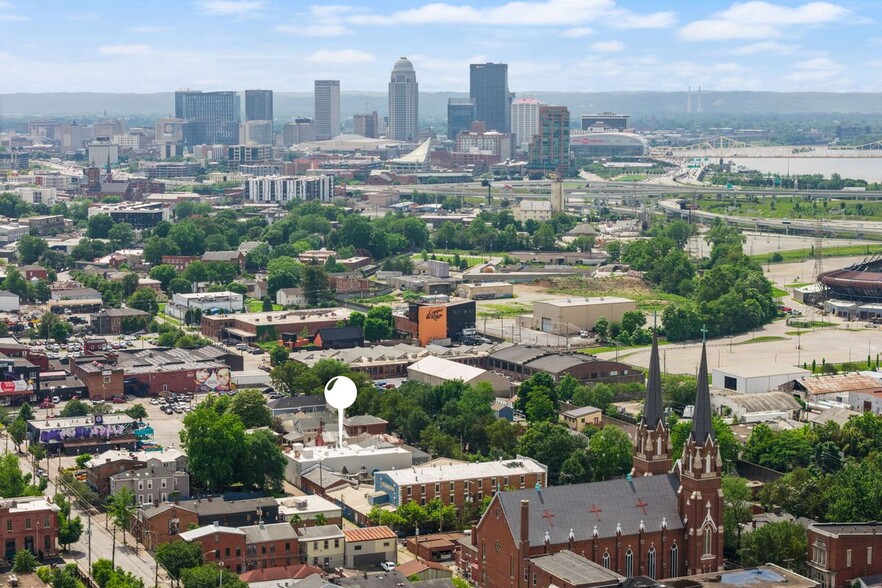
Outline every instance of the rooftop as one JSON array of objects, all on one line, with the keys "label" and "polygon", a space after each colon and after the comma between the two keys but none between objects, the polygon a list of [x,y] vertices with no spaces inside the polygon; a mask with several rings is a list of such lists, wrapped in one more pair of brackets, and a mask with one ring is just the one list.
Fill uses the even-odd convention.
[{"label": "rooftop", "polygon": [[468,382],[486,373],[486,370],[430,355],[419,360],[408,367],[408,371],[412,370],[437,377],[447,380],[460,380],[464,382]]},{"label": "rooftop", "polygon": [[591,585],[606,583],[615,587],[626,578],[604,567],[568,550],[563,550],[554,554],[528,558],[531,564],[557,578],[561,579],[574,586]]},{"label": "rooftop", "polygon": [[393,530],[386,525],[369,527],[349,529],[343,531],[347,542],[352,542],[369,541],[387,539],[397,539],[397,536]]},{"label": "rooftop", "polygon": [[180,533],[181,538],[186,541],[191,541],[217,533],[222,533],[238,535],[245,535],[245,532],[237,528],[213,524],[203,526]]},{"label": "rooftop", "polygon": [[319,525],[321,526],[307,527],[301,527],[298,531],[300,538],[308,540],[330,539],[337,538],[344,538],[345,536],[342,530],[336,525]]},{"label": "rooftop", "polygon": [[295,541],[299,538],[297,532],[288,521],[283,523],[262,524],[240,527],[240,530],[244,532],[248,544],[282,540],[290,540]]},{"label": "rooftop", "polygon": [[[29,421],[29,425],[38,430],[62,429],[96,425],[95,418],[91,415],[82,417],[52,417],[45,419],[37,419]],[[134,424],[135,420],[123,413],[116,413],[114,414],[107,414],[102,416],[102,424],[109,425],[119,425]]]},{"label": "rooftop", "polygon": [[724,368],[714,368],[712,371],[737,377],[750,378],[782,376],[791,376],[798,377],[811,374],[810,370],[805,369],[786,364],[782,364],[759,362],[757,363],[743,363],[735,366],[731,366]]},{"label": "rooftop", "polygon": [[301,311],[277,311],[239,314],[227,316],[204,316],[202,320],[228,320],[232,319],[255,326],[305,323],[323,321],[338,321],[347,319],[353,311],[343,308],[325,308]]},{"label": "rooftop", "polygon": [[607,296],[602,297],[584,298],[573,298],[553,300],[536,301],[540,303],[556,307],[573,307],[627,303],[634,303],[633,300],[621,297]]},{"label": "rooftop", "polygon": [[839,374],[804,377],[797,380],[797,385],[810,394],[824,394],[859,390],[876,389],[882,387],[878,381],[872,378],[855,373]]},{"label": "rooftop", "polygon": [[669,588],[726,588],[750,586],[752,588],[772,588],[785,585],[789,588],[813,588],[819,585],[815,581],[772,564],[767,564],[754,568],[710,573],[665,580],[664,585]]},{"label": "rooftop", "polygon": [[388,470],[379,472],[392,480],[399,485],[403,485],[441,482],[462,479],[477,479],[494,476],[501,477],[519,476],[528,473],[546,473],[547,467],[527,457],[519,456],[513,460],[472,463],[456,463],[451,465],[429,464],[398,470]]},{"label": "rooftop", "polygon": [[591,406],[584,406],[565,411],[566,412],[561,413],[563,417],[576,418],[588,415],[593,413],[600,412],[599,408]]}]

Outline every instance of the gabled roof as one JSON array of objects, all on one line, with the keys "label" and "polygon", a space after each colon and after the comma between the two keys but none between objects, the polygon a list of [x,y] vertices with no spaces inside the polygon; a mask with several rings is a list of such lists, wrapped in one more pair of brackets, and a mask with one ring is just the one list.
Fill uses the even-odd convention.
[{"label": "gabled roof", "polygon": [[203,537],[210,536],[216,533],[220,533],[245,536],[245,532],[239,529],[238,528],[211,524],[213,525],[207,525],[180,533],[180,537],[186,541],[192,541]]},{"label": "gabled roof", "polygon": [[[635,477],[631,482],[625,479],[550,487],[501,492],[496,495],[514,539],[520,538],[520,500],[529,500],[529,545],[542,546],[547,532],[552,545],[568,544],[570,528],[578,541],[591,540],[595,526],[600,538],[615,537],[618,524],[623,535],[637,535],[641,521],[647,531],[658,531],[664,522],[669,530],[684,528],[678,506],[679,477],[675,474]],[[491,513],[494,507],[492,503],[487,513]]]},{"label": "gabled roof", "polygon": [[363,335],[362,328],[357,325],[349,325],[349,326],[325,328],[319,329],[317,333],[323,343],[334,341],[343,341],[355,339],[363,340]]},{"label": "gabled roof", "polygon": [[352,542],[370,541],[386,539],[396,539],[397,537],[394,531],[386,525],[378,526],[350,529],[343,530],[347,543]]}]

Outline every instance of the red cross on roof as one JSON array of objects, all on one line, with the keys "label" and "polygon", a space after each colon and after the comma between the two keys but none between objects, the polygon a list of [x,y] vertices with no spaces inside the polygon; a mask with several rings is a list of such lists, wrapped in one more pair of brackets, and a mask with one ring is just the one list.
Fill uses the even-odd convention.
[{"label": "red cross on roof", "polygon": [[589,508],[589,512],[593,513],[598,521],[601,521],[600,514],[603,511],[594,503],[592,503],[592,506],[590,510]]},{"label": "red cross on roof", "polygon": [[555,516],[550,510],[546,509],[545,509],[542,515],[542,518],[546,519],[550,527],[553,527],[553,519]]}]

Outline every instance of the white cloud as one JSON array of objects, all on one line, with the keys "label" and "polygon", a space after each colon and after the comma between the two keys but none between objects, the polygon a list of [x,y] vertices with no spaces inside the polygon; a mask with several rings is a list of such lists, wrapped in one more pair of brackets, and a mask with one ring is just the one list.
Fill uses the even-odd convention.
[{"label": "white cloud", "polygon": [[753,0],[742,3],[736,3],[726,10],[713,14],[711,18],[690,22],[679,30],[680,39],[691,41],[712,41],[738,39],[758,39],[781,36],[783,28],[790,26],[815,26],[834,23],[851,14],[847,8],[827,2],[812,2],[795,7],[781,6],[758,0]]},{"label": "white cloud", "polygon": [[277,32],[286,33],[300,36],[311,37],[334,37],[351,35],[352,31],[344,26],[335,24],[318,24],[314,25],[303,26],[295,25],[279,25],[273,28]]},{"label": "white cloud", "polygon": [[579,38],[592,35],[594,32],[591,28],[587,27],[577,27],[575,28],[567,29],[560,34],[564,37],[573,38]]},{"label": "white cloud", "polygon": [[266,6],[265,0],[201,0],[197,3],[203,11],[211,15],[234,15],[241,16],[261,10]]},{"label": "white cloud", "polygon": [[107,45],[99,47],[98,52],[103,55],[116,56],[142,56],[151,53],[152,49],[148,44],[128,44],[126,45]]},{"label": "white cloud", "polygon": [[741,46],[731,50],[731,54],[743,56],[754,55],[760,53],[775,55],[784,55],[791,54],[799,48],[793,45],[788,45],[776,42],[766,41],[768,42],[759,42]]},{"label": "white cloud", "polygon": [[165,32],[171,29],[168,27],[156,25],[143,25],[141,26],[136,26],[129,28],[132,32],[145,34],[150,33],[156,33]]},{"label": "white cloud", "polygon": [[17,22],[28,21],[29,19],[28,17],[19,15],[9,14],[0,14],[0,22]]},{"label": "white cloud", "polygon": [[306,57],[305,61],[316,64],[327,64],[344,65],[366,63],[373,62],[376,58],[373,54],[358,50],[349,49],[335,51],[327,50],[319,50]]},{"label": "white cloud", "polygon": [[828,80],[837,76],[844,70],[843,66],[826,57],[818,57],[793,64],[795,71],[784,78],[791,81],[817,81]]},{"label": "white cloud", "polygon": [[616,41],[605,41],[593,43],[590,47],[593,51],[598,52],[603,52],[607,53],[612,52],[619,52],[623,51],[625,47],[622,42]]},{"label": "white cloud", "polygon": [[441,2],[428,3],[418,7],[394,12],[390,14],[358,14],[348,17],[351,22],[359,24],[384,25],[451,24],[489,26],[572,26],[608,18],[611,25],[623,28],[656,28],[673,24],[673,14],[668,12],[639,15],[616,7],[614,0],[549,0],[541,1],[515,0],[497,6],[487,7],[476,7],[466,4],[457,5]]}]

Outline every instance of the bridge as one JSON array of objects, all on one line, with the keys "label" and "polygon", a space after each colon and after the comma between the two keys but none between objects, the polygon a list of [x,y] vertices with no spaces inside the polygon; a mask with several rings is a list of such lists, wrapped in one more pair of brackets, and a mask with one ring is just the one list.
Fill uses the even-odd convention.
[{"label": "bridge", "polygon": [[697,158],[717,159],[722,158],[876,158],[882,158],[882,140],[855,146],[825,146],[815,145],[793,146],[774,146],[749,143],[723,136],[718,137],[683,146],[671,146],[655,147],[650,150],[653,157],[666,157],[682,159]]}]

